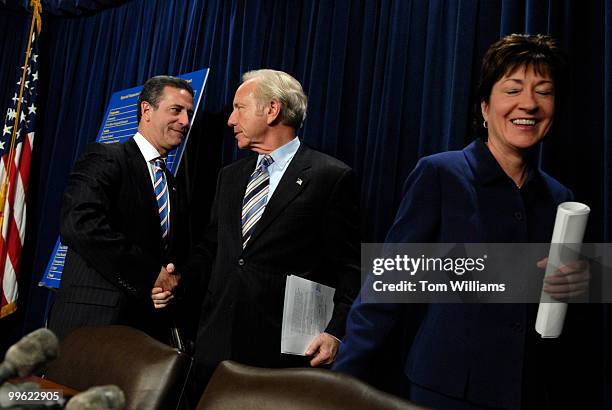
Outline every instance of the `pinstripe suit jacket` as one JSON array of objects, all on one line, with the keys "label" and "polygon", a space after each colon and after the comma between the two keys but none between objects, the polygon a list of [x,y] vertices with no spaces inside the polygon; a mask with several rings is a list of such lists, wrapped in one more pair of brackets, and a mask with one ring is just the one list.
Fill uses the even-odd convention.
[{"label": "pinstripe suit jacket", "polygon": [[[333,316],[325,331],[341,339],[344,335],[346,316],[359,287],[359,262],[358,205],[353,171],[343,163],[302,144],[288,166],[254,231],[253,235],[243,250],[241,234],[241,215],[242,201],[249,177],[255,167],[256,155],[239,161],[223,168],[219,174],[211,221],[205,240],[198,246],[195,257],[200,259],[200,268],[210,277],[202,310],[196,346],[196,375],[201,388],[214,368],[221,360],[230,359],[253,365],[270,367],[285,366],[287,357],[280,354],[281,324],[286,276],[292,274],[332,286],[336,289]],[[205,269],[214,260],[211,270]]]},{"label": "pinstripe suit jacket", "polygon": [[60,224],[61,239],[68,249],[61,285],[51,315],[49,326],[61,338],[77,327],[92,325],[127,324],[141,329],[156,337],[163,338],[166,324],[152,307],[150,292],[163,264],[180,261],[182,247],[178,240],[184,237],[181,217],[183,205],[171,174],[166,171],[171,203],[171,219],[168,245],[165,250],[161,240],[157,205],[146,163],[135,141],[131,139],[124,143],[114,144],[91,144],[77,162],[68,180],[61,207]]}]

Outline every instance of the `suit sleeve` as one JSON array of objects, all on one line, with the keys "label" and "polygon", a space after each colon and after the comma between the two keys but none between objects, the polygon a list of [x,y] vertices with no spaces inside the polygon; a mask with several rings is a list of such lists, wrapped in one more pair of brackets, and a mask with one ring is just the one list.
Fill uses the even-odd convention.
[{"label": "suit sleeve", "polygon": [[[364,303],[362,298],[365,293],[363,291],[355,301],[348,316],[346,337],[340,347],[339,353],[333,368],[365,380],[376,364],[375,362],[386,342],[387,337],[398,323],[404,319],[412,321],[419,320],[420,310],[416,305],[411,314],[405,315],[403,306],[399,304],[383,303]],[[386,238],[386,243],[435,242],[439,229],[440,198],[437,173],[431,164],[421,160],[406,181],[403,198],[393,225]],[[369,275],[364,286],[369,286],[373,276]]]},{"label": "suit sleeve", "polygon": [[138,245],[129,241],[124,233],[111,216],[113,206],[118,200],[118,188],[121,182],[121,166],[108,148],[100,144],[92,144],[76,163],[73,171],[69,176],[61,207],[60,222],[60,233],[62,242],[80,255],[90,265],[110,282],[131,296],[149,299],[153,282],[149,283],[151,278],[155,278],[160,269],[142,250]]},{"label": "suit sleeve", "polygon": [[323,235],[326,258],[329,262],[327,268],[331,272],[336,274],[336,291],[334,295],[334,309],[331,320],[325,331],[339,339],[344,337],[348,312],[359,290],[360,275],[359,264],[360,257],[359,222],[359,212],[355,178],[352,170],[348,169],[342,173],[335,185],[326,208],[324,223],[325,231]]}]

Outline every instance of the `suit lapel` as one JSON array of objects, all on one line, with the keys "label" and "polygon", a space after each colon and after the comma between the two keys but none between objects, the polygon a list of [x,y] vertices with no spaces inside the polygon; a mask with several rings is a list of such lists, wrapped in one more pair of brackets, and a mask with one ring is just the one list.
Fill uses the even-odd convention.
[{"label": "suit lapel", "polygon": [[[153,190],[149,172],[147,165],[135,141],[131,139],[124,144],[127,156],[127,166],[131,176],[135,182],[134,191],[140,199],[135,204],[143,204],[144,209],[143,211],[147,213],[147,217],[155,223],[151,226],[158,226],[159,218],[156,199]],[[125,204],[125,206],[134,206],[134,204]]]},{"label": "suit lapel", "polygon": [[[166,168],[165,173],[168,188],[170,204],[170,227],[168,235],[168,244],[173,244],[173,237],[175,230],[177,226],[177,218],[179,211],[178,194],[174,177],[170,171]],[[159,218],[159,213],[157,213],[157,217]]]},{"label": "suit lapel", "polygon": [[283,175],[270,200],[267,204],[263,214],[255,227],[254,233],[248,243],[247,248],[253,243],[280,214],[306,187],[309,181],[310,155],[310,151],[303,142]]}]

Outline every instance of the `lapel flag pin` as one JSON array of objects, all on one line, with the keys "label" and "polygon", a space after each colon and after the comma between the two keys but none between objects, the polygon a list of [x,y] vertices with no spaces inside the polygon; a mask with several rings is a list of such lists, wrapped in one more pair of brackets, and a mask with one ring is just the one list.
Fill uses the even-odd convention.
[{"label": "lapel flag pin", "polygon": [[298,178],[296,181],[297,184],[301,186],[303,181],[301,180],[303,179]]}]

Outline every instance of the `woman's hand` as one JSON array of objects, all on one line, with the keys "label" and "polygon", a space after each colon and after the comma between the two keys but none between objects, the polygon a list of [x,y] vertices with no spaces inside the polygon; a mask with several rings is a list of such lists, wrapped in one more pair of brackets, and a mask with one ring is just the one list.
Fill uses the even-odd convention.
[{"label": "woman's hand", "polygon": [[[543,290],[556,300],[563,301],[586,293],[589,287],[590,275],[590,267],[587,261],[579,260],[581,261],[573,261],[561,266],[552,274],[545,277]],[[549,258],[544,258],[536,263],[539,268],[545,269]]]}]

